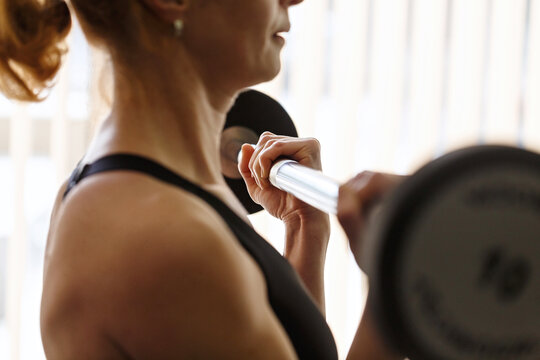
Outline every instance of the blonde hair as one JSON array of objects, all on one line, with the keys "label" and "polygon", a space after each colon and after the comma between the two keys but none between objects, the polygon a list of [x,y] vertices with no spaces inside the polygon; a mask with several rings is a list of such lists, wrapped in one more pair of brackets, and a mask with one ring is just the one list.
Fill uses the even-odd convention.
[{"label": "blonde hair", "polygon": [[52,82],[60,67],[63,56],[67,50],[64,41],[71,27],[71,16],[67,4],[62,0],[0,0],[0,89],[8,98],[23,101],[40,101],[44,99],[43,92],[52,86]]}]

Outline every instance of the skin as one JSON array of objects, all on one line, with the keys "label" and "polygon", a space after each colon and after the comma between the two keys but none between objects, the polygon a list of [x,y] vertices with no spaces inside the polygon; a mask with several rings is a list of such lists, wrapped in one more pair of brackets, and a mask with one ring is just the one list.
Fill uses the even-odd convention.
[{"label": "skin", "polygon": [[364,230],[368,223],[368,218],[372,210],[385,196],[399,185],[405,177],[397,175],[367,171],[358,174],[340,187],[338,202],[338,218],[349,240],[349,244],[352,252],[358,265],[362,267],[360,256],[362,252]]},{"label": "skin", "polygon": [[[291,214],[301,208],[305,213],[306,223],[317,222],[325,224],[328,219],[326,215],[284,192],[271,186],[268,179],[272,163],[278,158],[283,156],[294,159],[300,163],[318,170],[322,170],[320,159],[320,143],[315,139],[298,139],[279,136],[266,132],[261,137],[255,147],[246,144],[242,148],[242,161],[239,165],[240,171],[248,187],[251,197],[257,202],[264,204],[277,204],[272,207],[276,211],[272,215],[285,221]],[[347,235],[350,248],[359,266],[363,266],[360,261],[362,252],[363,236],[371,209],[398,185],[403,181],[404,177],[392,174],[380,173],[366,171],[358,174],[340,187],[338,202],[338,218]],[[368,294],[367,304],[353,342],[346,359],[362,359],[377,360],[404,359],[401,355],[385,343],[377,328],[371,313],[371,300]],[[314,255],[313,248],[317,249],[317,244],[310,240],[303,249],[302,256]],[[312,263],[316,260],[311,258],[305,261]]]},{"label": "skin", "polygon": [[242,160],[239,165],[239,171],[246,183],[248,191],[255,202],[262,204],[269,213],[284,222],[286,231],[286,238],[284,255],[295,268],[302,278],[319,306],[320,310],[324,313],[324,266],[328,242],[330,234],[330,225],[328,215],[310,206],[290,195],[272,186],[268,180],[271,165],[278,157],[283,156],[294,159],[303,165],[316,169],[321,170],[320,145],[316,139],[298,139],[275,135],[269,132],[265,132],[261,136],[256,146],[244,145],[242,149]]},{"label": "skin", "polygon": [[[41,316],[42,339],[47,358],[52,359],[296,359],[296,354],[283,328],[268,304],[265,280],[258,266],[239,244],[219,215],[201,199],[142,174],[123,171],[115,171],[92,176],[80,182],[62,202],[65,184],[59,191],[52,215],[46,251]],[[142,155],[155,160],[219,197],[248,222],[247,214],[225,183],[220,171],[219,142],[226,115],[239,91],[246,87],[273,78],[280,70],[279,55],[284,43],[276,34],[289,29],[288,10],[302,0],[138,0],[136,4],[145,10],[139,22],[151,25],[156,21],[167,26],[145,26],[144,36],[156,40],[149,44],[143,43],[126,54],[111,47],[115,90],[112,111],[99,130],[83,161],[88,164],[107,154],[125,152]],[[271,213],[284,221],[287,235],[285,255],[300,275],[320,309],[324,313],[323,269],[329,235],[329,221],[326,215],[268,186],[268,165],[278,156],[287,155],[306,165],[320,169],[319,145],[314,139],[287,139],[266,133],[255,148],[243,147],[244,159],[239,167],[254,198]],[[368,317],[363,317],[349,359],[394,359],[381,343]],[[365,194],[357,191],[356,205],[341,210],[341,220],[360,215]],[[185,29],[180,39],[173,36],[172,24],[176,19],[184,19]],[[358,229],[347,231],[354,235]]]}]

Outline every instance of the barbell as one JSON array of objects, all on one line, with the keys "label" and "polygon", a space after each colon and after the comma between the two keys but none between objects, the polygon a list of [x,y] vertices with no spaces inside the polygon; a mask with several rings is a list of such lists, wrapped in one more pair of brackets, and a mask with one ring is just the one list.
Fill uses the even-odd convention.
[{"label": "barbell", "polygon": [[[497,145],[481,145],[454,151],[430,162],[405,179],[380,205],[367,226],[360,264],[368,276],[376,323],[387,343],[411,359],[458,360],[480,359],[521,360],[540,360],[540,155],[523,149]],[[297,136],[292,119],[277,101],[255,90],[250,90],[241,94],[228,115],[221,142],[222,168],[227,183],[250,213],[261,209],[250,197],[237,169],[237,157],[242,143],[255,143],[264,130],[286,136]],[[321,173],[285,159],[272,166],[270,180],[273,185],[328,213],[336,213],[339,184]]]}]

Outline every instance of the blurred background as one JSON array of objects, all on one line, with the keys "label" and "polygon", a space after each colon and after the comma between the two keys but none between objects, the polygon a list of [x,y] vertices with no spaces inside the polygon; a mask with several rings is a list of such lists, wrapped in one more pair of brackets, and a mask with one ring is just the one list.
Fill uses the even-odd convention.
[{"label": "blurred background", "polygon": [[[277,98],[291,114],[301,136],[313,136],[321,141],[325,173],[342,182],[365,169],[409,174],[428,161],[454,149],[470,145],[489,143],[509,144],[540,152],[540,0],[309,0],[291,10],[292,30],[287,37],[288,44],[283,54],[283,70],[278,78],[257,88]],[[70,49],[54,89],[43,103],[32,105],[10,102],[0,96],[0,359],[44,359],[39,329],[39,308],[42,285],[43,256],[50,214],[57,189],[83,154],[98,124],[107,114],[107,57],[89,47],[76,25],[68,40]],[[334,218],[326,271],[327,317],[343,358],[351,342],[365,301],[366,283],[347,251],[346,242]],[[251,216],[256,228],[280,250],[283,246],[283,228],[265,213]]]}]

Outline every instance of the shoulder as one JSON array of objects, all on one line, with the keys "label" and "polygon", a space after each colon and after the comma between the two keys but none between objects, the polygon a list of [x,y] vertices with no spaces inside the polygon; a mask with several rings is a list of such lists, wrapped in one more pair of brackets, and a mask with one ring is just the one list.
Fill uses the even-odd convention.
[{"label": "shoulder", "polygon": [[[127,173],[112,174],[105,176],[95,176],[85,179],[62,200],[65,183],[59,192],[52,216],[47,247],[47,267],[50,275],[61,274],[64,283],[93,285],[92,278],[98,277],[99,271],[114,268],[114,272],[109,272],[109,279],[129,280],[132,272],[142,268],[146,271],[157,271],[170,265],[187,267],[202,263],[210,251],[216,256],[243,252],[225,222],[209,205],[196,196],[145,176]],[[66,277],[64,269],[73,269]],[[95,286],[104,286],[102,282]]]},{"label": "shoulder", "polygon": [[[213,227],[223,226],[220,216],[206,203],[198,197],[188,192],[143,174],[126,172],[113,172],[102,174],[98,174],[82,180],[68,195],[55,213],[62,219],[62,225],[67,228],[88,230],[99,225],[100,233],[106,236],[110,235],[116,238],[122,238],[122,234],[127,235],[137,234],[141,231],[157,231],[174,230],[181,226],[184,234],[197,230],[206,230]],[[199,226],[195,227],[185,226],[193,222],[201,222],[210,226]]]},{"label": "shoulder", "polygon": [[146,183],[147,179],[117,179],[113,177],[104,182],[97,178],[94,183],[88,182],[68,197],[58,213],[64,223],[61,232],[70,245],[69,267],[77,272],[72,283],[77,294],[82,294],[94,321],[112,338],[138,357],[156,358],[202,356],[209,359],[224,353],[230,353],[240,358],[264,348],[260,342],[265,341],[277,349],[275,354],[291,354],[291,345],[268,303],[265,280],[257,265],[238,243],[224,221],[209,205],[194,195],[165,186]]},{"label": "shoulder", "polygon": [[[106,261],[99,255],[106,251],[121,260],[126,266],[130,266],[130,260],[140,256],[155,260],[161,257],[185,256],[181,264],[186,267],[191,259],[196,259],[211,249],[218,255],[217,251],[237,253],[243,251],[228,226],[219,214],[201,198],[186,191],[138,173],[119,172],[109,173],[104,176],[96,175],[83,180],[68,195],[55,211],[55,227],[50,227],[55,236],[53,240],[97,261]],[[130,253],[129,257],[121,256],[122,252]],[[153,265],[165,265],[162,260]]]}]

